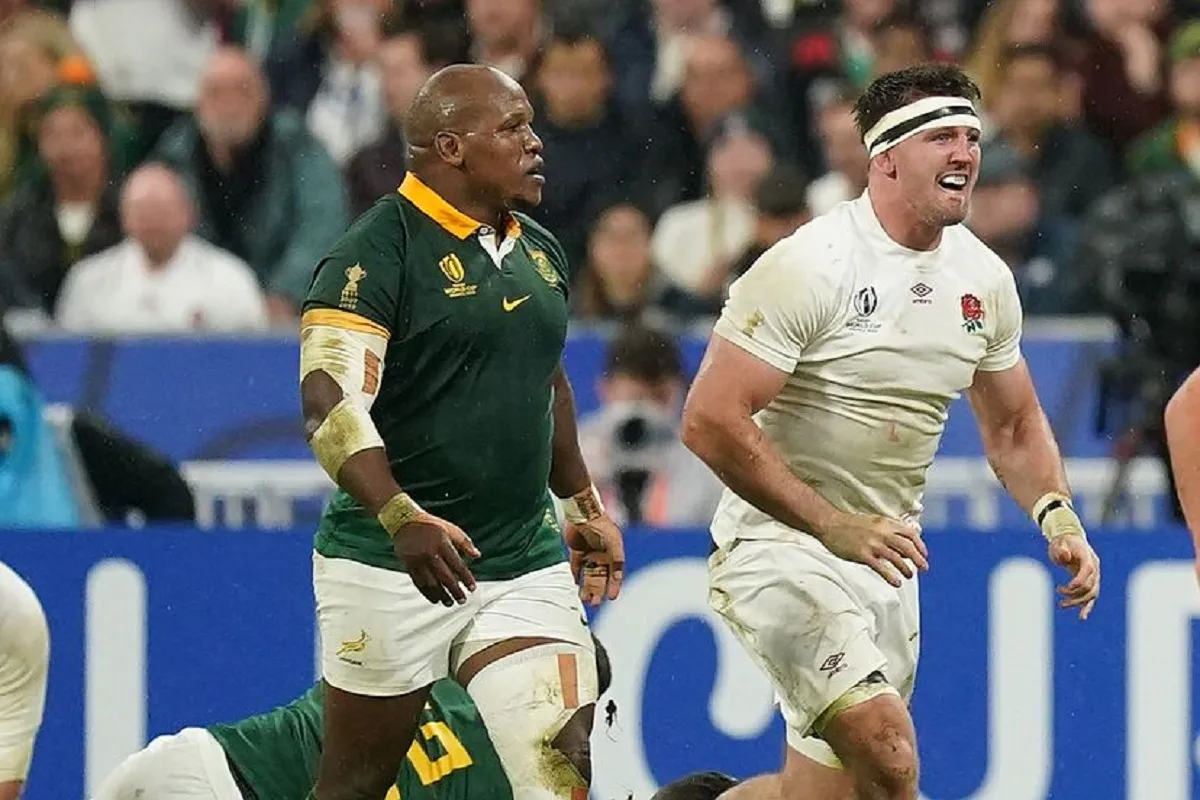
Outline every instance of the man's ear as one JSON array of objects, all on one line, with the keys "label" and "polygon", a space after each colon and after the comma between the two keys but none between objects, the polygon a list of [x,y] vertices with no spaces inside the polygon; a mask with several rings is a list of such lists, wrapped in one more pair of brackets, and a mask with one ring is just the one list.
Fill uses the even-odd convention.
[{"label": "man's ear", "polygon": [[439,158],[444,162],[457,167],[462,165],[464,159],[463,152],[463,138],[454,132],[442,131],[435,134],[433,146]]}]

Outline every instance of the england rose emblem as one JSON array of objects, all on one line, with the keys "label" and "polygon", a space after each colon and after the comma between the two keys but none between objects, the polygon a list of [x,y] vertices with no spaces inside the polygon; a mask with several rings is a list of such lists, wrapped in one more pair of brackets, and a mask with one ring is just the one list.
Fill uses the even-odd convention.
[{"label": "england rose emblem", "polygon": [[961,308],[965,330],[970,333],[975,333],[982,329],[985,314],[982,302],[974,294],[964,294],[961,298]]}]

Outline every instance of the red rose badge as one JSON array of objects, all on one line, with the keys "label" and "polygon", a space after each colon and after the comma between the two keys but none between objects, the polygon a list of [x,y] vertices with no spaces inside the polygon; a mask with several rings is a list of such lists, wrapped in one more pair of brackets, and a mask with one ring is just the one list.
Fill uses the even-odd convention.
[{"label": "red rose badge", "polygon": [[964,294],[960,301],[965,330],[970,333],[975,333],[983,328],[985,314],[982,302],[974,294]]}]

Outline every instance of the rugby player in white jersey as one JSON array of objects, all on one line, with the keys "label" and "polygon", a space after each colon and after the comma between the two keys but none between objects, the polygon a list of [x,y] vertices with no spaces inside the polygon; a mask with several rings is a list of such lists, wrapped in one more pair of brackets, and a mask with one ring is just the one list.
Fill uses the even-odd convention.
[{"label": "rugby player in white jersey", "polygon": [[733,285],[685,407],[683,439],[728,486],[712,524],[716,551],[710,559],[710,602],[774,684],[788,732],[783,774],[745,783],[729,795],[910,800],[918,796],[918,751],[907,703],[913,687],[919,636],[916,572],[929,564],[919,525],[923,488],[952,400],[966,389],[989,460],[1001,482],[1049,540],[1049,557],[1073,575],[1062,591],[1062,604],[1087,617],[1099,593],[1099,564],[1072,505],[1058,450],[1019,350],[1022,312],[1011,271],[964,226],[980,161],[977,87],[953,65],[924,65],[881,76],[866,89],[855,110],[870,162],[868,189],[775,245]]},{"label": "rugby player in white jersey", "polygon": [[1164,428],[1168,447],[1176,493],[1196,550],[1195,570],[1200,581],[1200,369],[1196,369],[1173,394],[1167,405],[1164,416]]},{"label": "rugby player in white jersey", "polygon": [[20,796],[31,765],[34,744],[43,716],[48,674],[49,650],[49,632],[42,607],[33,591],[25,581],[4,563],[0,561],[0,800],[16,800]]}]

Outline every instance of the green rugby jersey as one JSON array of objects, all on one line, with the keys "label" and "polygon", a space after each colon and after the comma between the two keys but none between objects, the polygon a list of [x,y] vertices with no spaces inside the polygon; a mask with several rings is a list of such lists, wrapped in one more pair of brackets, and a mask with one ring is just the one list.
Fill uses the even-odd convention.
[{"label": "green rugby jersey", "polygon": [[[512,791],[480,716],[466,691],[451,679],[435,682],[417,736],[386,800],[512,800]],[[208,728],[259,800],[305,800],[314,785],[321,751],[323,722],[320,683],[296,701],[272,711],[228,725],[216,725]]]},{"label": "green rugby jersey", "polygon": [[[456,209],[410,173],[396,194],[381,199],[353,225],[318,266],[304,308],[302,325],[325,324],[376,333],[389,339],[372,417],[382,437],[396,481],[425,509],[462,527],[483,554],[469,566],[479,580],[506,580],[564,561],[565,552],[548,488],[553,432],[553,377],[561,359],[568,325],[568,265],[556,238],[527,216],[513,214],[499,251],[504,254],[498,266],[483,244],[491,230]],[[314,543],[319,554],[402,571],[383,527],[346,493],[338,490],[325,509]],[[380,379],[368,363],[368,382]]]}]

